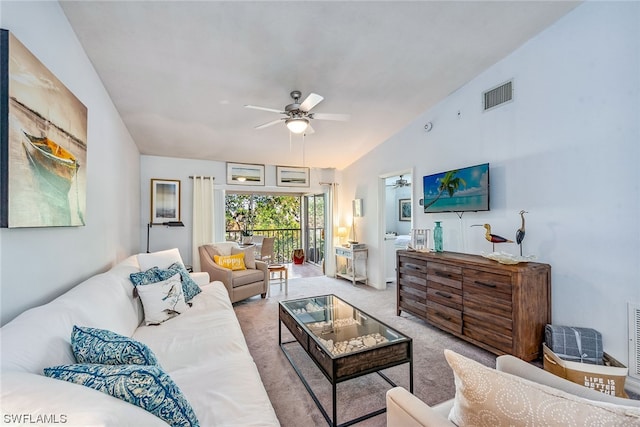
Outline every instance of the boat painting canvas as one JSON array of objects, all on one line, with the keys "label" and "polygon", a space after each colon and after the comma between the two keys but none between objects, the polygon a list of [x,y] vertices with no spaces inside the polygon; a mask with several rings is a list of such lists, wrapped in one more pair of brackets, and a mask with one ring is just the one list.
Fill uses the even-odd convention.
[{"label": "boat painting canvas", "polygon": [[0,146],[0,226],[12,228],[24,227],[85,226],[87,159],[87,107],[8,30],[0,30]]}]

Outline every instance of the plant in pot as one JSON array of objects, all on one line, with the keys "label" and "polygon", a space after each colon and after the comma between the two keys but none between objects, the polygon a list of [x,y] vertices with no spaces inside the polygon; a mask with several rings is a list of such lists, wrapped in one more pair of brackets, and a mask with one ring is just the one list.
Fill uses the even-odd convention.
[{"label": "plant in pot", "polygon": [[243,229],[241,233],[242,237],[242,244],[250,244],[252,241],[252,235],[253,235],[252,231],[251,231],[246,228],[244,229]]}]

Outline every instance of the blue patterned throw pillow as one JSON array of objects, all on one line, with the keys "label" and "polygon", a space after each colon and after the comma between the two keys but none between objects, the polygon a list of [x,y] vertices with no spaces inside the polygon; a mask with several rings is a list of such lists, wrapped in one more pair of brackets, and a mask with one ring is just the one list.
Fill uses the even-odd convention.
[{"label": "blue patterned throw pillow", "polygon": [[161,277],[162,280],[165,280],[177,273],[180,273],[184,297],[186,302],[189,302],[194,297],[201,292],[200,287],[193,280],[184,266],[181,263],[177,262],[170,266],[167,270],[158,270],[157,274]]},{"label": "blue patterned throw pillow", "polygon": [[44,369],[44,374],[49,377],[89,387],[140,407],[162,419],[172,426],[197,427],[199,423],[193,409],[173,380],[157,366],[127,365],[116,366],[92,364],[77,364],[51,367]]},{"label": "blue patterned throw pillow", "polygon": [[90,363],[112,365],[157,365],[158,361],[154,353],[144,344],[131,338],[107,330],[87,327],[74,326],[71,337],[71,344],[74,355],[78,363]]},{"label": "blue patterned throw pillow", "polygon": [[145,285],[155,283],[162,280],[158,276],[158,267],[152,267],[152,268],[143,272],[139,272],[130,274],[130,279],[134,286]]}]

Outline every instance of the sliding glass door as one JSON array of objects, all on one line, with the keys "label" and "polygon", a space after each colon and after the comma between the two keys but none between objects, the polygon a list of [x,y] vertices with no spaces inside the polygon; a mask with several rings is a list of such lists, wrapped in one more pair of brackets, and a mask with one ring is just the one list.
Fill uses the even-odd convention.
[{"label": "sliding glass door", "polygon": [[324,259],[325,242],[326,206],[324,194],[317,194],[313,195],[306,195],[304,198],[304,206],[306,214],[305,229],[305,252],[307,261],[317,265],[321,265]]}]

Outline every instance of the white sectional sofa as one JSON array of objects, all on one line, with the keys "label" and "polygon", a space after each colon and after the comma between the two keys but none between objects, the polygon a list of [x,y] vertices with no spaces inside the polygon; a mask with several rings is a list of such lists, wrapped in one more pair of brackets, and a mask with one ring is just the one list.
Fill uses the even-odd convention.
[{"label": "white sectional sofa", "polygon": [[[161,367],[177,385],[193,409],[201,426],[279,426],[278,421],[246,343],[224,285],[219,282],[210,283],[206,273],[191,274],[203,291],[191,299],[192,305],[187,311],[157,326],[144,326],[141,300],[133,296],[134,287],[129,278],[130,274],[140,271],[138,257],[134,255],[116,265],[107,272],[91,277],[48,304],[26,311],[0,329],[1,346],[0,363],[0,406],[3,424],[22,425],[62,424],[72,426],[153,426],[168,425],[162,419],[139,407],[88,387],[44,376],[43,369],[52,366],[76,363],[69,339],[74,325],[105,329],[134,339],[147,345],[155,354]],[[177,254],[175,250],[163,253],[164,257]]]}]

